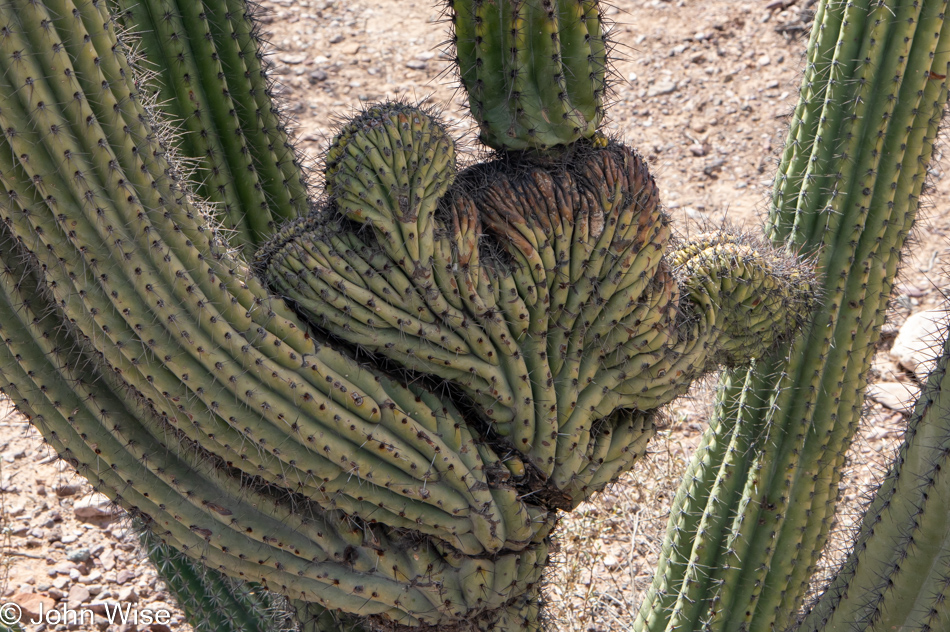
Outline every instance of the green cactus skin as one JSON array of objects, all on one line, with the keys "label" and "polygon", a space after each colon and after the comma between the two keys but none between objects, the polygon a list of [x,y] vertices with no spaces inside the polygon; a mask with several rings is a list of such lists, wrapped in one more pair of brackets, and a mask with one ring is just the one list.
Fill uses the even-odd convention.
[{"label": "green cactus skin", "polygon": [[602,17],[597,0],[448,0],[447,4],[454,27],[454,40],[460,79],[469,96],[470,109],[481,130],[480,140],[490,147],[501,150],[550,150],[594,135],[603,118],[606,84],[607,46]]},{"label": "green cactus skin", "polygon": [[[537,279],[491,275],[477,246],[479,215],[456,195],[451,216],[443,216],[440,199],[454,178],[453,150],[444,133],[414,110],[385,107],[354,122],[330,154],[331,190],[341,221],[370,223],[375,255],[383,255],[402,298],[444,320],[446,310],[465,315],[484,332],[512,393],[534,395],[534,381],[521,382],[541,356],[545,335],[519,345],[518,315],[530,311],[545,328],[545,295],[556,298],[557,349],[550,374],[570,376],[566,399],[550,391],[544,404],[552,409],[536,422],[534,401],[511,406],[512,428],[510,438],[543,436],[536,451],[519,449],[485,436],[472,414],[410,380],[401,381],[334,349],[258,281],[176,175],[136,86],[134,74],[101,3],[83,0],[54,10],[32,0],[0,1],[0,178],[7,193],[0,208],[0,309],[3,341],[0,356],[3,389],[34,422],[52,447],[103,492],[142,519],[157,540],[213,570],[327,609],[332,617],[360,616],[359,625],[535,630],[539,624],[539,584],[559,503],[572,506],[631,466],[654,429],[650,412],[626,409],[586,385],[605,357],[584,358],[585,339],[644,346],[609,320],[614,309],[623,314],[657,275],[639,273],[661,269],[660,309],[642,308],[644,319],[674,319],[678,286],[662,256],[668,225],[656,205],[656,189],[636,155],[619,147],[588,151],[586,165],[571,177],[588,182],[574,209],[557,210],[560,188],[538,168],[527,165],[521,175],[549,183],[546,208],[513,210],[487,201],[484,223],[511,257],[521,256]],[[660,402],[681,384],[675,370],[689,349],[659,356],[656,379],[641,375],[638,402]],[[579,440],[562,439],[553,421],[560,408],[571,412],[560,431],[575,433]],[[571,297],[563,282],[547,275],[547,265],[585,290]],[[643,340],[671,335],[663,325]],[[506,187],[527,185],[525,178],[503,180]],[[438,295],[436,287],[474,290]],[[588,183],[613,182],[609,191]],[[352,254],[355,265],[373,264]],[[549,227],[559,236],[548,245]]]},{"label": "green cactus skin", "polygon": [[283,599],[265,591],[258,586],[232,580],[218,571],[205,567],[158,540],[153,533],[139,523],[134,525],[140,533],[143,548],[169,590],[173,594],[195,632],[288,632],[295,627]]},{"label": "green cactus skin", "polygon": [[[728,374],[717,415],[674,505],[668,544],[638,629],[768,629],[796,613],[816,553],[809,544],[826,538],[841,462],[861,406],[861,392],[904,237],[910,228],[946,92],[946,3],[821,3],[804,100],[779,177],[769,235],[785,252],[721,233],[674,245],[648,170],[635,153],[615,143],[581,140],[562,150],[556,166],[513,153],[456,175],[452,140],[428,113],[396,103],[373,106],[344,129],[327,155],[329,201],[323,213],[290,223],[259,254],[260,281],[167,157],[160,115],[145,105],[103,0],[0,0],[0,179],[6,191],[0,215],[0,384],[56,451],[99,489],[141,519],[156,539],[209,569],[287,596],[311,629],[540,630],[540,582],[559,508],[569,509],[633,465],[653,431],[652,412],[717,364],[756,358],[754,370]],[[173,54],[201,76],[216,78],[219,62],[206,46],[226,47],[231,33],[253,47],[253,30],[232,5],[203,4],[165,11],[143,43],[145,56]],[[768,351],[804,318],[814,283],[796,262],[801,251],[817,259],[824,277],[823,304],[788,356]],[[219,141],[229,169],[248,167],[243,148],[258,153],[267,122],[240,147]],[[269,103],[266,92],[239,82],[244,115]],[[231,114],[213,95],[199,105],[222,127]],[[245,219],[250,244],[274,228],[256,215]],[[578,29],[559,35],[561,48],[576,50]],[[583,1],[583,21],[589,30],[598,5]],[[263,209],[233,193],[243,213]],[[176,91],[195,78],[168,74]],[[263,152],[278,171],[293,164]],[[176,42],[187,27],[192,48]]]},{"label": "green cactus skin", "polygon": [[809,47],[807,71],[778,174],[768,224],[769,238],[793,252],[816,253],[823,300],[813,320],[788,353],[760,361],[752,371],[729,373],[721,384],[716,413],[676,496],[656,577],[636,621],[635,630],[773,630],[788,624],[797,612],[831,524],[844,456],[859,420],[871,357],[879,335],[904,240],[912,227],[936,132],[947,98],[946,82],[950,29],[943,23],[947,2],[820,2]]},{"label": "green cactus skin", "polygon": [[947,461],[950,450],[950,339],[946,340],[942,355],[922,392],[899,452],[863,519],[861,529],[850,554],[820,600],[814,606],[797,630],[817,632],[828,630],[875,632],[906,630],[933,632],[950,628],[950,603],[947,598],[950,590],[950,543],[947,538],[950,531],[950,472]]},{"label": "green cactus skin", "polygon": [[145,77],[153,77],[146,85],[155,92],[161,111],[177,123],[175,148],[181,155],[198,161],[195,168],[200,172],[195,193],[215,206],[215,214],[232,234],[229,239],[232,244],[253,247],[270,236],[283,221],[307,214],[308,206],[306,181],[280,114],[271,98],[271,86],[265,74],[260,45],[252,18],[253,10],[245,0],[117,0],[117,14],[123,27],[141,39],[137,69],[146,69]]}]

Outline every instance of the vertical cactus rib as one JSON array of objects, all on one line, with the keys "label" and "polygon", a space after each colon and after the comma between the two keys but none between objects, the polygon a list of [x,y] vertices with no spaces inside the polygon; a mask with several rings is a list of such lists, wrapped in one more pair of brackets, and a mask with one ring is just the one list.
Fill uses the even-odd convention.
[{"label": "vertical cactus rib", "polygon": [[835,578],[801,624],[799,630],[862,630],[871,631],[899,629],[937,631],[950,626],[950,613],[946,599],[950,576],[947,504],[950,500],[950,483],[947,479],[946,460],[950,450],[950,423],[947,368],[950,351],[945,342],[944,351],[920,397],[899,452],[887,476],[867,510],[854,546]]},{"label": "vertical cactus rib", "polygon": [[218,632],[225,630],[236,632],[282,632],[287,629],[287,615],[279,597],[269,594],[258,586],[245,582],[235,582],[219,572],[199,565],[185,555],[163,543],[142,524],[136,523],[142,545],[161,578],[184,611],[186,619],[196,632]]},{"label": "vertical cactus rib", "polygon": [[[687,540],[694,548],[719,552],[703,558],[703,567],[660,577],[637,621],[637,630],[708,629],[766,630],[794,616],[830,527],[842,461],[859,419],[871,353],[878,339],[901,248],[913,222],[919,193],[939,118],[946,101],[947,29],[944,23],[945,2],[876,2],[820,3],[800,100],[777,181],[768,227],[770,236],[790,250],[817,253],[823,300],[811,325],[787,354],[759,364],[752,374],[758,406],[742,415],[719,404],[708,441],[722,441],[738,432],[751,440],[742,472],[741,494],[720,502],[738,510],[727,533],[711,533],[699,524]],[[687,514],[700,515],[717,509],[705,499],[686,505]],[[683,607],[670,610],[667,587],[679,582]],[[682,542],[672,520],[667,540]],[[664,557],[683,559],[686,553],[664,550]],[[834,45],[830,44],[831,30],[837,26]]]},{"label": "vertical cactus rib", "polygon": [[[126,27],[141,38],[139,63],[149,69],[155,68],[162,110],[183,125],[178,151],[185,157],[197,159],[202,175],[196,193],[219,207],[223,225],[237,232],[231,243],[253,246],[270,235],[281,221],[299,216],[307,211],[306,187],[282,125],[276,119],[257,55],[257,43],[249,32],[243,33],[231,23],[246,20],[244,6],[236,17],[225,1],[203,2],[158,1],[118,3]],[[257,75],[247,66],[246,59],[253,58]]]},{"label": "vertical cactus rib", "polygon": [[460,79],[469,94],[471,112],[480,125],[482,142],[495,149],[548,151],[594,135],[604,115],[603,103],[606,86],[607,46],[598,4],[595,0],[505,0],[498,2],[479,0],[450,0],[448,4],[451,11]]}]

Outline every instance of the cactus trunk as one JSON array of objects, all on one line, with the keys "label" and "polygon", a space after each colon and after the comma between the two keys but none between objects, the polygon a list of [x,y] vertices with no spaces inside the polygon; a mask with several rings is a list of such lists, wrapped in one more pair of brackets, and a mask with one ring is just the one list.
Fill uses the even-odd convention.
[{"label": "cactus trunk", "polygon": [[950,29],[943,20],[947,2],[924,1],[822,2],[818,5],[803,85],[777,179],[766,232],[776,245],[817,257],[822,301],[811,322],[787,352],[761,360],[753,370],[729,373],[722,382],[715,414],[676,497],[656,578],[637,620],[636,630],[775,630],[795,617],[831,525],[843,461],[860,416],[871,356],[877,343],[904,242],[914,220],[937,129],[947,98]]},{"label": "cactus trunk", "polygon": [[306,215],[309,209],[306,181],[273,96],[253,18],[254,8],[243,0],[218,1],[186,0],[117,0],[116,14],[120,24],[141,41],[134,50],[142,57],[133,59],[149,90],[154,92],[159,111],[177,126],[172,145],[181,156],[195,160],[195,192],[214,208],[214,213],[231,234],[229,243],[252,248],[268,238],[283,221]]}]

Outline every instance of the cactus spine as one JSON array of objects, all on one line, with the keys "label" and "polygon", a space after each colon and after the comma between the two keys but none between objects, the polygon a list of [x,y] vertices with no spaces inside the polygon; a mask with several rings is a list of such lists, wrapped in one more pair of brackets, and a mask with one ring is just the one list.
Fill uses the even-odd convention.
[{"label": "cactus spine", "polygon": [[944,23],[947,2],[820,2],[809,47],[806,75],[776,181],[768,228],[770,238],[790,251],[816,254],[824,298],[811,323],[788,353],[767,359],[750,371],[729,373],[722,383],[716,413],[676,497],[661,560],[652,589],[638,617],[636,630],[768,630],[783,626],[795,616],[831,524],[843,460],[860,415],[871,355],[878,338],[904,240],[911,228],[937,129],[947,98],[949,28]]}]

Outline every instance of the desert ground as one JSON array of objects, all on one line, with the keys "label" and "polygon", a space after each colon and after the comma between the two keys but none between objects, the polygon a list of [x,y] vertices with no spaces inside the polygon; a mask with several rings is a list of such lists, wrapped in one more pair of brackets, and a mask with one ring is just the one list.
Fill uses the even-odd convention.
[{"label": "desert ground", "polygon": [[[615,0],[606,6],[614,49],[612,94],[606,131],[638,149],[648,162],[681,235],[726,225],[753,232],[760,231],[790,113],[796,101],[813,0]],[[473,161],[480,153],[464,96],[455,81],[443,8],[432,0],[262,0],[260,17],[279,94],[319,186],[320,157],[340,122],[372,101],[396,98],[438,107]],[[112,625],[100,616],[93,626],[29,626],[29,630],[87,629],[114,632],[190,630],[169,594],[143,556],[126,521],[93,495],[89,486],[56,458],[26,421],[7,405],[0,420],[0,601],[16,600],[26,609],[67,603],[73,606],[135,601],[140,607],[167,608],[174,614],[170,625]],[[647,461],[603,493],[564,518],[557,534],[559,545],[546,593],[550,617],[563,632],[623,630],[630,626],[640,595],[649,583],[678,476],[708,417],[712,379],[669,407]],[[889,324],[872,372],[877,388],[869,401],[867,418],[854,445],[835,539],[823,566],[831,570],[858,515],[859,506],[879,478],[901,434],[920,377],[898,364],[888,352],[900,327],[912,313],[942,307],[948,282],[945,272],[950,194],[942,143],[936,154],[919,226],[893,297]]]}]

